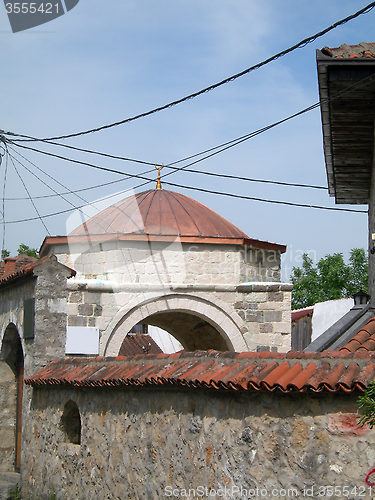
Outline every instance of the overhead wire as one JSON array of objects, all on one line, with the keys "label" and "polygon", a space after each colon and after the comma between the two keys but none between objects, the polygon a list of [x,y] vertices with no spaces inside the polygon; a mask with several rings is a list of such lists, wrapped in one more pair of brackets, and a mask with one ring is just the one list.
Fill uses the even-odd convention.
[{"label": "overhead wire", "polygon": [[2,211],[2,221],[3,225],[2,238],[2,253],[1,257],[3,258],[5,247],[6,223],[5,225],[5,200],[6,184],[7,180],[8,162],[8,155],[6,155],[5,162],[4,176],[3,185],[3,190]]},{"label": "overhead wire", "polygon": [[[99,184],[92,186],[75,190],[70,190],[62,193],[45,195],[34,196],[33,199],[41,199],[52,198],[63,195],[63,196],[76,193],[88,191],[119,183],[129,180],[127,178],[125,179],[117,179],[117,180]],[[5,201],[21,201],[28,200],[28,198],[26,197],[13,197],[11,198],[4,198]]]},{"label": "overhead wire", "polygon": [[[29,197],[30,201],[32,204],[38,216],[37,219],[39,219],[42,224],[49,235],[50,235],[50,233],[44,221],[42,216],[40,215],[39,211],[34,202],[33,198],[32,198],[28,189],[22,177],[19,173],[11,155],[8,152],[11,162],[25,190]],[[4,224],[6,223],[4,220]]]},{"label": "overhead wire", "polygon": [[[327,207],[316,205],[272,200],[231,193],[217,191],[178,184],[163,181],[165,184],[186,189],[209,193],[229,197],[261,202],[304,208],[308,208],[342,212],[362,213],[367,214],[368,212],[364,210],[348,209],[346,208],[342,209],[334,207]],[[71,212],[74,209],[67,209],[48,214],[42,216],[43,218],[47,218]],[[9,224],[20,223],[38,220],[38,217],[28,218],[10,221],[6,221],[5,224]],[[79,209],[87,205],[83,205],[75,208]],[[140,186],[137,186],[132,189],[135,189]]]},{"label": "overhead wire", "polygon": [[[208,151],[212,151],[210,154],[196,160],[182,167],[173,167],[174,164],[180,163],[183,159],[164,166],[174,171],[164,174],[163,181],[165,184],[180,187],[187,189],[193,189],[205,192],[259,201],[310,208],[365,213],[364,211],[352,209],[345,209],[287,202],[243,196],[229,193],[215,192],[201,188],[195,188],[191,186],[186,186],[165,181],[165,177],[175,172],[184,170],[190,172],[225,178],[230,178],[243,180],[300,187],[307,187],[321,189],[327,189],[326,187],[277,181],[270,181],[262,179],[253,179],[245,177],[233,176],[226,174],[218,174],[211,172],[207,172],[188,169],[188,167],[204,160],[266,131],[284,122],[318,107],[322,103],[318,102],[302,110],[272,124],[240,137],[200,153],[193,155],[187,158],[193,158],[201,155]],[[84,162],[27,146],[23,144],[19,144],[19,140],[11,140],[0,137],[4,144],[10,143],[16,146],[42,154],[55,157],[63,160],[122,175],[126,175],[127,179],[132,178],[138,178],[146,181],[135,188],[145,185],[154,181],[143,176],[154,169],[138,174],[131,174],[86,162]],[[332,100],[363,86],[369,83],[375,75],[371,75],[339,92],[327,100]],[[123,157],[118,157],[101,153],[85,150],[85,152],[104,155],[117,159],[126,159]],[[151,163],[131,159],[131,161],[147,164]],[[66,146],[58,143],[54,143],[57,145]],[[71,149],[81,149],[73,147]],[[65,211],[59,213],[65,213]]]},{"label": "overhead wire", "polygon": [[[69,204],[75,209],[77,209],[77,208],[71,201],[66,198],[62,194],[58,193],[55,189],[50,186],[42,179],[38,176],[18,159],[14,156],[11,156],[17,163],[25,169],[39,181],[55,193],[55,196],[59,196],[62,200]],[[22,155],[20,155],[20,156],[33,165],[33,166],[53,180],[66,189],[69,189],[51,176],[38,167],[33,163]],[[86,200],[79,196],[79,198],[87,204],[88,203]],[[33,197],[34,201],[38,197]],[[69,195],[72,192],[68,192]],[[16,152],[19,154],[21,153]]]},{"label": "overhead wire", "polygon": [[[371,2],[370,4],[351,15],[346,17],[317,33],[304,39],[292,46],[250,67],[223,80],[177,100],[143,113],[122,120],[98,127],[75,133],[45,138],[41,140],[47,141],[50,140],[59,140],[86,135],[92,133],[111,128],[136,120],[175,106],[183,102],[194,99],[200,95],[207,93],[225,84],[229,83],[282,57],[290,53],[299,48],[304,47],[339,26],[343,25],[360,16],[371,11],[375,6],[375,2]],[[27,138],[27,136],[17,136]]]},{"label": "overhead wire", "polygon": [[[326,99],[317,102],[285,118],[250,133],[234,139],[171,163],[165,164],[146,162],[143,161],[80,148],[69,145],[53,142],[36,139],[35,140],[84,152],[102,156],[106,156],[114,159],[134,162],[158,166],[162,166],[177,171],[183,170],[204,175],[213,175],[225,178],[226,174],[219,174],[201,171],[189,170],[188,167],[193,165],[233,147],[271,129],[296,117],[315,109],[324,103],[333,101],[372,82],[375,75],[375,73],[368,76],[346,88],[336,93],[332,96]],[[10,140],[5,138],[6,141],[18,146],[45,154],[49,153],[31,148],[19,143],[17,139]],[[187,160],[201,156],[207,153],[212,153],[201,158],[182,167],[173,167],[177,164]],[[292,183],[285,183],[285,185],[300,187],[308,187],[322,189],[327,189],[327,187],[304,184]],[[260,179],[255,179],[243,178],[239,180],[249,180],[253,182],[263,182],[279,184],[284,184],[279,181],[267,181]],[[141,173],[141,175],[149,173],[153,171],[153,169]],[[118,170],[106,169],[115,173],[120,173]],[[170,173],[165,173],[164,177],[172,174]],[[120,172],[124,175],[133,175]],[[55,157],[64,158],[58,155]]]},{"label": "overhead wire", "polygon": [[235,194],[225,192],[215,191],[211,189],[207,189],[189,186],[163,181],[163,183],[169,185],[191,190],[199,191],[213,194],[231,197],[256,201],[271,203],[275,204],[293,206],[298,207],[320,209],[325,210],[345,212],[367,213],[369,212],[365,210],[347,209],[342,209],[334,207],[326,207],[317,205],[305,204],[273,200],[266,199]]},{"label": "overhead wire", "polygon": [[[90,216],[82,210],[83,207],[87,207],[89,205],[97,210],[97,212],[101,212],[94,204],[90,203],[85,199],[69,190],[67,194],[75,194],[79,199],[85,203],[85,205],[78,207],[69,200],[60,194],[45,182],[15,157],[12,158],[16,161],[32,175],[38,180],[45,185],[55,193],[55,196],[59,196],[65,201],[72,206],[74,210],[76,210],[80,212],[83,217],[89,218]],[[65,189],[69,189],[65,185],[61,183],[25,157],[18,152],[17,152],[21,157],[27,161],[41,172],[53,180]],[[103,197],[101,201],[113,197],[113,194]],[[125,190],[124,192],[129,191]],[[7,148],[10,149],[14,148]],[[12,157],[12,155],[9,156]]]}]

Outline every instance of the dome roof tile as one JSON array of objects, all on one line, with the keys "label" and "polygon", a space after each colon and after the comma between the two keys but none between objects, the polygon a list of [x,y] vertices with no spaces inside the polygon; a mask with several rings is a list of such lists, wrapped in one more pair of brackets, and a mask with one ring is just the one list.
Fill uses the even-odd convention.
[{"label": "dome roof tile", "polygon": [[69,236],[124,234],[137,234],[161,236],[200,237],[219,238],[249,239],[247,235],[231,223],[215,212],[196,201],[182,194],[165,190],[149,190],[124,199],[97,214],[71,232]]}]

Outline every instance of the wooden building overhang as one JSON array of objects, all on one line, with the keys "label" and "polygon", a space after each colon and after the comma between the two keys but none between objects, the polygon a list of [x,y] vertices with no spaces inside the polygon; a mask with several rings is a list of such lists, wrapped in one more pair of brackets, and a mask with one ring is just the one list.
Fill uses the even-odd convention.
[{"label": "wooden building overhang", "polygon": [[317,50],[317,63],[325,157],[329,191],[330,196],[334,196],[337,204],[368,204],[374,153],[375,64],[375,58],[366,56],[362,57],[352,54],[348,57],[342,56],[333,56],[330,49]]}]

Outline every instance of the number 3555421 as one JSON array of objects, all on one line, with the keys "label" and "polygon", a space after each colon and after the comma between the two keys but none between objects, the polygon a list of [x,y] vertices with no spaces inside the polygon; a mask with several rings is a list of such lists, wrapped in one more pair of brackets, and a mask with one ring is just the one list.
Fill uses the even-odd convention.
[{"label": "number 3555421", "polygon": [[6,3],[6,10],[9,15],[11,13],[16,14],[22,13],[25,14],[43,13],[48,14],[58,13],[59,5],[58,3],[54,4],[50,3],[42,3],[39,5],[35,3],[18,3]]}]

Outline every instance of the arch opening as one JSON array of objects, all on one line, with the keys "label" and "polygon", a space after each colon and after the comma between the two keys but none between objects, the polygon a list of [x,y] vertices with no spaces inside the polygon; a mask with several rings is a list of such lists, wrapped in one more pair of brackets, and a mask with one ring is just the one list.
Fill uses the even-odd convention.
[{"label": "arch opening", "polygon": [[205,319],[191,313],[176,311],[169,311],[151,315],[143,320],[144,324],[155,326],[164,330],[178,340],[185,350],[189,351],[214,349],[212,350],[225,351],[230,350],[230,348],[225,340],[216,328]]},{"label": "arch opening", "polygon": [[[148,327],[153,326],[164,331],[167,336],[170,336],[177,340],[176,346],[179,342],[181,348],[187,351],[206,350],[229,351],[230,347],[218,330],[208,321],[194,314],[180,311],[168,311],[151,315],[145,318],[139,323],[133,326],[129,331],[127,326],[124,329],[125,323],[119,326],[117,334],[122,334],[124,340],[128,335],[132,336],[135,332],[139,335],[150,333]],[[175,352],[175,350],[168,351],[163,349],[163,344],[158,344],[162,351],[168,353]],[[121,351],[122,356],[126,354],[122,344]],[[158,340],[155,339],[157,344]]]},{"label": "arch opening", "polygon": [[23,377],[24,356],[21,341],[15,324],[9,324],[4,333],[0,353],[0,384],[1,392],[5,395],[1,404],[0,419],[0,426],[3,438],[0,444],[0,466],[1,470],[10,471],[14,470],[19,471],[21,463],[21,445],[22,411]]},{"label": "arch opening", "polygon": [[64,405],[64,409],[62,417],[61,416],[60,426],[65,436],[67,442],[74,444],[81,445],[81,421],[79,409],[77,405],[74,401],[70,400]]},{"label": "arch opening", "polygon": [[101,338],[100,352],[106,356],[117,356],[125,337],[135,325],[144,323],[158,327],[168,332],[179,341],[186,350],[207,350],[212,349],[224,351],[242,351],[247,350],[244,334],[247,330],[243,320],[225,303],[214,297],[210,298],[189,294],[173,293],[157,297],[152,295],[143,297],[143,303],[136,300],[121,308],[108,326],[107,332]]}]

